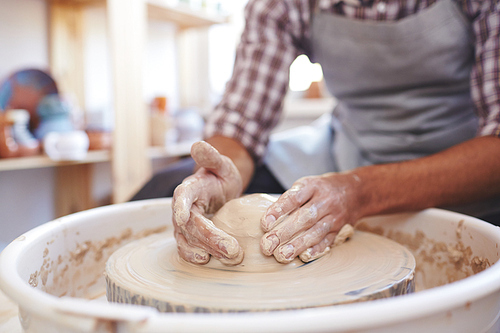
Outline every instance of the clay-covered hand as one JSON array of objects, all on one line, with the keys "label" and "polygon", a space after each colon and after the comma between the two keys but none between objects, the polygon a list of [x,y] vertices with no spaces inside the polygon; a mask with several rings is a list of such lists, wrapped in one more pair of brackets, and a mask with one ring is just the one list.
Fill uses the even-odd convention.
[{"label": "clay-covered hand", "polygon": [[194,174],[188,177],[175,189],[172,202],[174,232],[180,256],[187,261],[198,264],[206,264],[210,259],[210,255],[214,256],[226,264],[231,265],[239,264],[243,258],[243,252],[236,239],[214,226],[207,216],[214,213],[226,202],[241,195],[242,191],[242,182],[240,174],[233,162],[228,157],[221,155],[214,147],[203,141],[192,144],[191,154],[199,168]]},{"label": "clay-covered hand", "polygon": [[261,250],[266,256],[274,255],[277,261],[284,263],[290,262],[298,255],[302,261],[307,262],[318,258],[329,251],[343,225],[356,223],[359,204],[355,197],[355,190],[359,182],[357,176],[347,173],[328,173],[320,176],[304,177],[295,182],[291,188],[279,197],[277,201],[268,208],[261,221],[261,225],[265,233],[261,240]]}]

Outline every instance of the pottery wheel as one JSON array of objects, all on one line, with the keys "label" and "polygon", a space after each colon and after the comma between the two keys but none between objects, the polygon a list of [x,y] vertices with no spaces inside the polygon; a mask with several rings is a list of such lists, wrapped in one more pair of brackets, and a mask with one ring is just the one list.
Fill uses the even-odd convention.
[{"label": "pottery wheel", "polygon": [[309,263],[303,263],[298,259],[290,264],[284,265],[276,262],[273,269],[267,268],[262,271],[254,269],[240,269],[219,264],[197,265],[189,263],[179,257],[175,240],[171,232],[153,235],[130,243],[118,250],[109,258],[106,268],[107,294],[108,301],[152,306],[163,312],[239,312],[295,309],[324,306],[370,300],[406,294],[414,290],[413,278],[415,267],[415,260],[411,252],[398,243],[377,235],[356,230],[349,241],[333,249],[321,258]]}]

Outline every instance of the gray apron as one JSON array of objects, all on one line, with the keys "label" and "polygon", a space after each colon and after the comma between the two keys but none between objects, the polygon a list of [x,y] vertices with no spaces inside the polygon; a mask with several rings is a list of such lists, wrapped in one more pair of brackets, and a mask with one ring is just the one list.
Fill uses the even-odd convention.
[{"label": "gray apron", "polygon": [[297,178],[329,172],[349,170],[361,166],[402,161],[430,155],[475,137],[478,125],[470,94],[470,73],[474,58],[473,35],[470,23],[455,3],[450,0],[440,0],[430,7],[415,14],[394,22],[356,20],[315,10],[312,19],[312,43],[311,60],[322,65],[325,81],[329,90],[339,101],[329,121],[323,118],[311,127],[307,126],[272,135],[264,162],[285,188],[289,188]]}]

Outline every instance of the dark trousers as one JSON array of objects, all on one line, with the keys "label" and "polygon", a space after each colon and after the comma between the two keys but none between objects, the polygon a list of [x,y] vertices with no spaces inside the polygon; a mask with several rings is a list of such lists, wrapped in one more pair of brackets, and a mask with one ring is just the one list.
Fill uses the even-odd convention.
[{"label": "dark trousers", "polygon": [[[184,179],[192,174],[195,166],[195,161],[191,158],[185,158],[175,163],[153,176],[133,197],[130,201],[167,197],[172,197],[175,189]],[[259,193],[282,194],[285,190],[267,168],[264,164],[257,167],[252,180],[245,193]]]}]

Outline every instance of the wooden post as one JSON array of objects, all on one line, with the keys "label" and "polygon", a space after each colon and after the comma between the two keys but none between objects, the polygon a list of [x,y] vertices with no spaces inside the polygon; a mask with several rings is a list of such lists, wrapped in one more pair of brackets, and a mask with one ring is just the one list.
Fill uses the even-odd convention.
[{"label": "wooden post", "polygon": [[83,42],[84,20],[83,16],[84,10],[83,6],[79,4],[56,1],[50,1],[50,39],[50,63],[51,73],[55,79],[61,92],[74,95],[80,108],[84,108],[84,71]]},{"label": "wooden post", "polygon": [[202,27],[199,28],[183,29],[178,34],[177,42],[178,46],[179,71],[180,81],[180,97],[181,107],[198,107],[203,109],[210,105],[210,93],[209,70],[208,57],[209,59],[208,38],[208,28]]},{"label": "wooden post", "polygon": [[92,171],[91,164],[78,164],[74,165],[64,165],[56,167],[55,202],[55,208],[56,218],[91,208],[95,206],[92,197]]},{"label": "wooden post", "polygon": [[[60,1],[51,1],[49,5],[50,25],[50,62],[51,72],[57,83],[60,92],[74,96],[80,108],[84,108],[84,73],[83,42],[84,22],[82,5]],[[81,164],[83,165],[64,166],[56,167],[55,176],[55,213],[58,217],[94,207],[91,188],[92,184],[92,164]]]},{"label": "wooden post", "polygon": [[115,120],[114,137],[114,145],[112,154],[113,192],[113,202],[117,203],[127,201],[144,183],[151,176],[151,163],[147,155],[149,133],[147,124],[148,116],[142,90],[143,78],[143,54],[145,46],[147,19],[146,4],[144,0],[107,0],[107,7],[111,52],[111,63],[113,76]]}]

